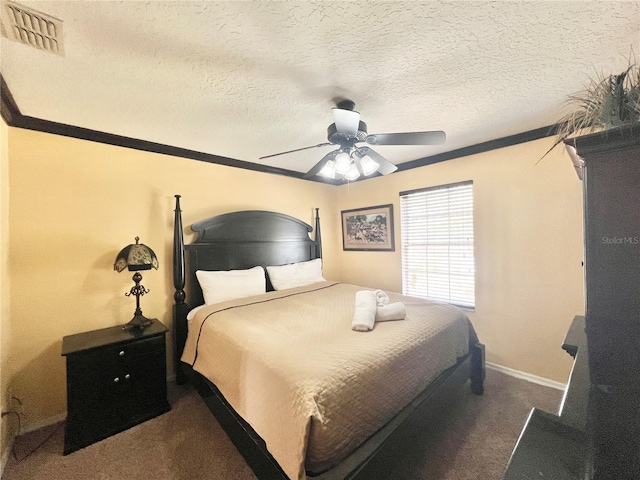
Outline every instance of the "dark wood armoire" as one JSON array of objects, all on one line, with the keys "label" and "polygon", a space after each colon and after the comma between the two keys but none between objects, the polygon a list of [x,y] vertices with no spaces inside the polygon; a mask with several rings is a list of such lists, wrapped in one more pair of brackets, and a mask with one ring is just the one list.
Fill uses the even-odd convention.
[{"label": "dark wood armoire", "polygon": [[562,347],[574,357],[574,364],[562,404],[557,415],[533,409],[509,462],[503,479],[538,478],[589,480],[640,480],[640,123],[628,126],[566,140],[565,144],[583,184],[584,206],[584,245],[585,315],[576,317]]},{"label": "dark wood armoire", "polygon": [[577,155],[577,161],[583,163],[585,244],[585,319],[591,389],[588,422],[592,454],[591,474],[594,479],[640,479],[640,124],[583,137],[567,142],[569,151]]}]

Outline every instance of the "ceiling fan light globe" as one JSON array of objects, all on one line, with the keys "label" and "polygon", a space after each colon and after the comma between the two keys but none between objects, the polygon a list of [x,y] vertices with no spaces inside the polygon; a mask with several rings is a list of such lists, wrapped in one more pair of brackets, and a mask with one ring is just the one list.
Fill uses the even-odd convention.
[{"label": "ceiling fan light globe", "polygon": [[376,162],[369,156],[365,154],[360,160],[361,167],[364,175],[367,176],[371,175],[379,169],[380,165]]},{"label": "ceiling fan light globe", "polygon": [[352,165],[351,159],[348,153],[342,151],[336,155],[335,160],[335,165],[334,167],[336,172],[342,175],[346,174],[350,169]]},{"label": "ceiling fan light globe", "polygon": [[350,169],[344,174],[344,179],[349,181],[353,181],[359,178],[360,177],[360,173],[357,168],[355,164],[352,164]]},{"label": "ceiling fan light globe", "polygon": [[335,163],[332,159],[325,164],[325,166],[319,171],[318,175],[328,178],[335,179],[336,177],[335,167]]}]

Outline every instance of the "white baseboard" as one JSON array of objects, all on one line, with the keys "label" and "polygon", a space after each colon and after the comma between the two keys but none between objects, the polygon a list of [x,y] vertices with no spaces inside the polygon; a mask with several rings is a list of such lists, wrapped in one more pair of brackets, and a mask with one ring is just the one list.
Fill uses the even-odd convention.
[{"label": "white baseboard", "polygon": [[28,433],[47,427],[60,422],[66,419],[68,413],[64,412],[62,413],[27,425],[22,428],[18,435],[22,435]]},{"label": "white baseboard", "polygon": [[566,388],[566,384],[528,373],[513,369],[489,362],[486,362],[486,367],[516,378],[528,381],[533,383],[552,388],[564,391]]}]

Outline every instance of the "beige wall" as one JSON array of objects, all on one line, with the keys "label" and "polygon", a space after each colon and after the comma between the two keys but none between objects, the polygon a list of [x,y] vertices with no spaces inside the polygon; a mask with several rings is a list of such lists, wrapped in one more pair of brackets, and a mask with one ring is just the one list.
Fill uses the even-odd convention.
[{"label": "beige wall", "polygon": [[[3,157],[3,168],[9,171],[11,209],[8,222],[2,220],[2,235],[10,240],[11,318],[3,295],[2,326],[2,398],[6,397],[8,388],[24,402],[24,423],[27,430],[63,413],[66,409],[64,359],[59,355],[63,335],[125,323],[131,318],[135,302],[123,295],[133,285],[128,273],[115,274],[112,265],[118,251],[138,235],[159,256],[160,270],[144,273],[143,284],[151,291],[141,299],[143,312],[170,325],[173,289],[171,267],[174,194],[181,193],[184,225],[217,214],[235,210],[259,208],[283,212],[313,224],[313,207],[321,208],[325,272],[327,278],[396,291],[401,291],[400,240],[398,195],[400,191],[470,179],[474,180],[477,282],[476,311],[469,314],[487,350],[488,361],[558,381],[566,381],[571,362],[559,347],[573,315],[582,313],[582,239],[581,186],[568,158],[556,153],[535,166],[535,162],[551,143],[545,140],[472,156],[340,187],[321,184],[13,128],[3,128],[3,141],[8,136],[8,160]],[[342,252],[340,210],[393,203],[396,217],[396,252]],[[2,212],[6,212],[8,182],[3,181]],[[9,275],[3,266],[3,286]]]},{"label": "beige wall", "polygon": [[474,181],[474,220],[476,276],[476,309],[469,314],[482,342],[486,344],[487,361],[565,383],[571,366],[570,357],[559,348],[572,318],[584,310],[582,259],[583,249],[581,184],[569,159],[560,147],[540,162],[536,163],[554,141],[549,138],[368,180],[339,188],[338,209],[343,210],[390,203],[394,205],[396,252],[342,252],[340,256],[342,281],[400,292],[402,288],[401,271],[399,192],[419,188],[468,180]]},{"label": "beige wall", "polygon": [[[24,130],[9,128],[9,161],[11,189],[10,229],[11,312],[10,327],[12,332],[10,358],[12,390],[24,403],[24,427],[29,428],[66,411],[65,363],[59,352],[64,335],[126,323],[132,317],[136,301],[123,295],[133,284],[130,272],[117,273],[112,269],[116,254],[137,236],[158,254],[160,269],[143,273],[143,285],[151,291],[141,299],[142,313],[170,325],[173,290],[171,270],[174,194],[182,194],[183,225],[224,212],[245,209],[266,209],[286,213],[313,225],[313,208],[318,207],[321,213],[335,211],[335,187],[283,177]],[[338,276],[335,247],[327,245],[325,270],[328,276]],[[339,235],[328,222],[323,228],[323,235],[330,239]]]},{"label": "beige wall", "polygon": [[[0,409],[3,413],[12,407],[10,400],[9,381],[10,374],[9,357],[11,334],[10,323],[10,290],[8,261],[9,255],[9,214],[8,135],[8,128],[4,121],[0,119]],[[16,419],[10,416],[1,419],[0,426],[0,462],[5,461],[8,455],[11,440],[17,429]]]}]

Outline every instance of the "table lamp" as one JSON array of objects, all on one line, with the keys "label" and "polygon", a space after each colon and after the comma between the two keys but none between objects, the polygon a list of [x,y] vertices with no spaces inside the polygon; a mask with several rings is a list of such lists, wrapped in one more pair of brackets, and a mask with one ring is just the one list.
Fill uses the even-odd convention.
[{"label": "table lamp", "polygon": [[133,318],[128,323],[123,326],[123,329],[143,329],[152,323],[152,320],[143,316],[140,306],[140,297],[150,291],[140,284],[142,279],[141,270],[158,269],[159,265],[156,255],[150,247],[139,243],[139,237],[135,237],[136,243],[128,245],[119,252],[114,263],[114,270],[121,272],[126,268],[130,271],[135,272],[132,278],[135,284],[125,296],[135,295],[136,299],[136,308]]}]

